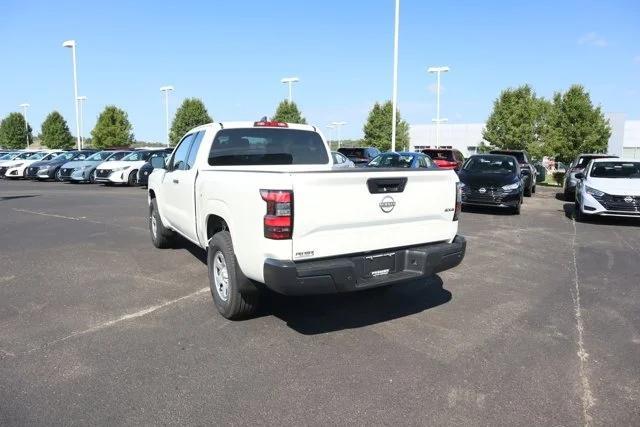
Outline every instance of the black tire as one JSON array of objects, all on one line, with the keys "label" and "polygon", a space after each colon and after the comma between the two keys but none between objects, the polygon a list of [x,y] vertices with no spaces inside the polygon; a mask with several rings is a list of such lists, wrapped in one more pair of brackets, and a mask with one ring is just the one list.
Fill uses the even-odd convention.
[{"label": "black tire", "polygon": [[[249,317],[257,309],[260,293],[260,289],[241,272],[234,253],[230,232],[222,231],[215,234],[209,243],[207,259],[210,287],[215,306],[223,317],[233,320]],[[222,279],[226,270],[226,288],[219,283],[224,283]]]},{"label": "black tire", "polygon": [[525,187],[524,192],[524,196],[527,197],[531,197],[532,195],[532,187]]},{"label": "black tire", "polygon": [[57,182],[62,182],[65,180],[62,177],[61,173],[61,169],[60,168],[55,171],[54,178]]},{"label": "black tire", "polygon": [[521,211],[521,202],[519,202],[512,210],[514,215],[520,215]]},{"label": "black tire", "polygon": [[584,214],[581,209],[578,201],[576,199],[574,206],[574,218],[576,222],[584,222],[586,219]]},{"label": "black tire", "polygon": [[131,172],[130,173],[127,180],[127,185],[130,186],[136,186],[137,184],[137,170],[135,170]]},{"label": "black tire", "polygon": [[89,183],[94,184],[96,183],[96,171],[95,169],[90,173],[89,178]]},{"label": "black tire", "polygon": [[164,249],[172,247],[175,240],[175,232],[166,228],[162,222],[157,206],[156,200],[152,198],[149,210],[149,228],[153,244],[157,248]]},{"label": "black tire", "polygon": [[570,201],[574,200],[575,202],[575,198],[571,196],[573,196],[573,194],[567,189],[566,188],[563,192],[563,199],[566,201]]},{"label": "black tire", "polygon": [[536,185],[534,184],[531,191],[533,192],[531,193],[536,193]]}]

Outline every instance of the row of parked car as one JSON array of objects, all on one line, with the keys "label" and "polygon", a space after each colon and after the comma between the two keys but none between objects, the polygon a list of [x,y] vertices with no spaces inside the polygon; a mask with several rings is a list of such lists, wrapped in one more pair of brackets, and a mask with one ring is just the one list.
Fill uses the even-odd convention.
[{"label": "row of parked car", "polygon": [[336,155],[343,155],[357,166],[378,168],[379,167],[442,169],[456,170],[461,183],[462,201],[463,205],[490,206],[510,209],[514,214],[519,214],[524,197],[530,197],[536,190],[538,172],[529,159],[527,152],[522,150],[495,150],[487,154],[474,155],[465,160],[461,152],[455,149],[439,148],[424,149],[420,152],[381,152],[373,147],[366,148],[341,148],[334,155],[334,164]]},{"label": "row of parked car", "polygon": [[173,150],[169,148],[163,149],[151,149],[115,150],[44,150],[0,151],[0,177],[7,179],[26,179],[97,183],[111,184],[145,185],[152,170],[151,159],[157,157],[166,158]]}]

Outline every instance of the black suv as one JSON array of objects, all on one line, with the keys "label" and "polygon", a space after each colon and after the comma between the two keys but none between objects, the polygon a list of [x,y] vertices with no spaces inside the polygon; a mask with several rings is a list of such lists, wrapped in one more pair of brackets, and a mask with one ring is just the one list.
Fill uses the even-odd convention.
[{"label": "black suv", "polygon": [[529,197],[536,191],[536,186],[537,170],[531,162],[528,153],[524,150],[493,150],[489,152],[492,154],[509,155],[516,158],[519,164],[524,182],[524,196]]},{"label": "black suv", "polygon": [[354,163],[356,167],[363,167],[367,165],[373,159],[380,154],[380,150],[376,148],[372,147],[352,148],[345,148],[339,148],[337,151],[345,156]]}]

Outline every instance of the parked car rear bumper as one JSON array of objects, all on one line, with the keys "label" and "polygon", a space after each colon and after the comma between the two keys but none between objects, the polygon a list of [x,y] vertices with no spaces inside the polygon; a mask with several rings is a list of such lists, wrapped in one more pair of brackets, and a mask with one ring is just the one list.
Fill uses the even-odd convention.
[{"label": "parked car rear bumper", "polygon": [[[466,249],[466,239],[458,234],[451,243],[439,243],[379,251],[372,253],[317,260],[295,262],[267,259],[264,264],[264,280],[267,287],[279,293],[289,295],[326,294],[362,290],[427,277],[439,272],[455,267],[463,260]],[[374,270],[373,274],[366,272],[366,265],[381,257],[387,257],[392,266],[387,274],[382,270]]]}]

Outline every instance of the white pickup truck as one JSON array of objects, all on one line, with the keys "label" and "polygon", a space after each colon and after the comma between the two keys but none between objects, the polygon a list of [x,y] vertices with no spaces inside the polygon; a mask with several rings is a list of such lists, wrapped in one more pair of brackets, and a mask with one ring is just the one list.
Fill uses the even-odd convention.
[{"label": "white pickup truck", "polygon": [[466,240],[457,234],[461,202],[457,175],[452,170],[416,169],[333,169],[329,148],[314,126],[261,121],[213,123],[195,128],[183,137],[166,163],[159,158],[152,161],[154,168],[148,183],[149,223],[153,244],[159,248],[170,247],[177,233],[207,251],[210,287],[216,307],[224,317],[233,319],[249,316],[255,309],[263,287],[288,295],[319,294],[361,290],[427,276],[456,266],[464,259]]}]

